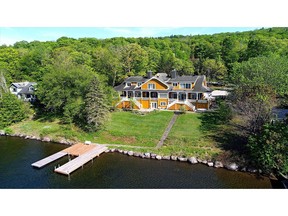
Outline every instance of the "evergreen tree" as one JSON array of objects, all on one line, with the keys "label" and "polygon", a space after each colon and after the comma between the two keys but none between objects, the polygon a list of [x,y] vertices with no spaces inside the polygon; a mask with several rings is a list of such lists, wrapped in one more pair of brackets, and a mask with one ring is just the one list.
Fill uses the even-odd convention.
[{"label": "evergreen tree", "polygon": [[95,76],[92,80],[88,87],[88,90],[85,99],[85,103],[86,125],[85,129],[91,132],[98,130],[103,126],[108,117],[108,114],[109,108],[107,104],[107,101],[103,86],[102,87],[97,77]]}]

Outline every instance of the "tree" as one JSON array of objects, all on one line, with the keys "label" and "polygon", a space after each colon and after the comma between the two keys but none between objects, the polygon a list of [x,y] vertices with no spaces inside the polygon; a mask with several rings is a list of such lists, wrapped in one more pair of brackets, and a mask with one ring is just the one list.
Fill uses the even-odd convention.
[{"label": "tree", "polygon": [[206,59],[203,63],[203,70],[205,75],[212,80],[217,80],[217,81],[221,80],[221,81],[225,78],[227,74],[227,70],[223,62],[215,60],[216,59]]},{"label": "tree", "polygon": [[73,122],[77,124],[78,119],[78,115],[81,113],[84,102],[84,98],[87,90],[88,85],[95,73],[90,68],[85,65],[80,65],[76,64],[68,53],[61,53],[54,61],[53,65],[50,66],[47,73],[44,76],[42,81],[38,83],[37,88],[36,94],[38,98],[45,107],[46,111],[61,115],[64,122],[69,123]]},{"label": "tree", "polygon": [[3,71],[0,70],[0,98],[2,98],[2,96],[4,93],[8,93],[8,87],[7,89],[6,79],[5,79]]},{"label": "tree", "polygon": [[91,132],[101,129],[105,123],[108,117],[109,106],[107,104],[107,99],[103,89],[103,87],[98,80],[98,79],[95,75],[89,84],[87,93],[85,97],[85,112],[86,124],[87,122],[85,129]]},{"label": "tree", "polygon": [[276,122],[272,124],[265,124],[263,128],[259,134],[249,136],[248,147],[250,155],[253,165],[260,169],[266,173],[274,173],[288,175],[288,127],[287,123],[283,122]]},{"label": "tree", "polygon": [[288,57],[270,56],[262,57],[252,58],[247,61],[239,63],[235,63],[233,67],[233,73],[231,76],[231,81],[235,84],[244,83],[253,85],[253,83],[257,83],[264,84],[269,86],[275,90],[278,96],[283,96],[287,95],[288,89]]},{"label": "tree", "polygon": [[252,134],[257,134],[262,128],[262,126],[271,120],[272,110],[276,103],[276,95],[274,90],[268,85],[257,83],[248,83],[250,84],[243,83],[239,83],[238,85],[230,95],[229,98],[231,102],[232,106],[236,113],[240,114],[247,123],[246,128],[247,131]]},{"label": "tree", "polygon": [[19,122],[28,117],[29,111],[28,105],[24,102],[20,100],[14,95],[10,93],[4,93],[0,99],[0,128],[4,128],[12,124],[13,123]]}]

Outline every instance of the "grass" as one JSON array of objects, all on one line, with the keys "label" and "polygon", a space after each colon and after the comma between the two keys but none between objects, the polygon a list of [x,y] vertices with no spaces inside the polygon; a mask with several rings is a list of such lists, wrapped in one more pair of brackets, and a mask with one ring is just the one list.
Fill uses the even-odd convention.
[{"label": "grass", "polygon": [[165,111],[159,111],[148,113],[144,115],[137,114],[130,112],[119,111],[111,113],[111,118],[106,124],[106,128],[94,133],[87,133],[81,130],[77,127],[73,125],[67,125],[61,124],[59,120],[55,119],[51,121],[43,119],[25,121],[15,124],[10,127],[14,132],[32,136],[41,137],[47,136],[54,141],[60,141],[64,139],[69,141],[82,142],[89,140],[95,143],[108,144],[115,144],[115,148],[126,150],[134,150],[140,152],[152,152],[163,155],[194,156],[204,159],[215,158],[223,149],[219,144],[220,140],[215,139],[218,130],[205,130],[206,127],[213,127],[212,123],[203,121],[206,114],[190,113],[179,115],[176,121],[163,145],[159,150],[155,148],[158,142],[163,134],[173,115],[173,112]]},{"label": "grass", "polygon": [[165,141],[163,146],[161,150],[162,154],[170,155],[171,154],[175,154],[181,156],[196,156],[204,159],[213,157],[219,153],[220,149],[215,146],[215,142],[213,139],[209,138],[208,134],[203,132],[201,128],[202,123],[200,117],[204,114],[194,113],[187,113],[189,114],[180,115],[177,119],[166,140]]}]

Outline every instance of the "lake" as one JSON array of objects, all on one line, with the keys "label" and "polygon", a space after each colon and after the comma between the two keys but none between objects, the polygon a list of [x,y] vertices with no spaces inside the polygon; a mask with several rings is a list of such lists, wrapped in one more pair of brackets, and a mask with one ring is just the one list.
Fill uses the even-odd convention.
[{"label": "lake", "polygon": [[0,136],[0,150],[1,154],[0,161],[0,188],[17,189],[25,188],[28,189],[47,189],[51,188],[58,189],[82,189],[86,188],[91,189],[153,189],[161,188],[164,189],[194,189],[199,188],[204,189],[209,188],[213,189],[260,188],[275,188],[275,185],[267,177],[263,177],[248,173],[231,171],[221,168],[218,169],[201,164],[193,165],[187,162],[146,159],[138,158],[117,153],[105,153],[85,165],[71,174],[70,179],[66,176],[54,172],[54,168],[67,162],[68,156],[54,162],[40,169],[32,168],[31,164],[69,146],[65,145],[25,139],[15,137],[10,137]]}]

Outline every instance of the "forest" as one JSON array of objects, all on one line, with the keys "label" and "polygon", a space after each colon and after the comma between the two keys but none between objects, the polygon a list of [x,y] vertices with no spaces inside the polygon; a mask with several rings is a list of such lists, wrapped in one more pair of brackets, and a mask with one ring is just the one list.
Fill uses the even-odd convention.
[{"label": "forest", "polygon": [[[105,113],[109,112],[115,93],[112,88],[129,76],[144,75],[150,70],[154,73],[169,73],[175,68],[179,74],[192,75],[206,75],[208,81],[220,83],[224,85],[231,84],[235,86],[233,96],[230,100],[230,107],[234,112],[247,118],[245,129],[250,130],[246,136],[248,145],[257,163],[263,168],[269,157],[271,163],[266,166],[267,170],[276,169],[287,174],[288,165],[287,148],[287,123],[278,125],[271,125],[271,109],[275,106],[288,107],[288,28],[275,27],[243,32],[187,36],[181,35],[153,38],[128,38],[120,37],[108,39],[86,38],[75,39],[66,37],[61,37],[55,41],[37,42],[20,41],[11,46],[0,45],[0,129],[10,125],[14,116],[19,116],[14,122],[20,121],[29,115],[27,105],[23,104],[18,105],[14,98],[8,96],[3,84],[5,79],[7,87],[13,82],[20,82],[24,81],[37,82],[36,94],[39,100],[33,107],[34,115],[59,116],[63,124],[74,124],[87,131],[94,131],[100,129],[107,117]],[[272,149],[259,147],[266,142],[277,142],[279,150]],[[10,104],[14,106],[12,114],[4,104]],[[263,136],[269,137],[265,140]],[[279,164],[283,165],[279,169]]]}]

